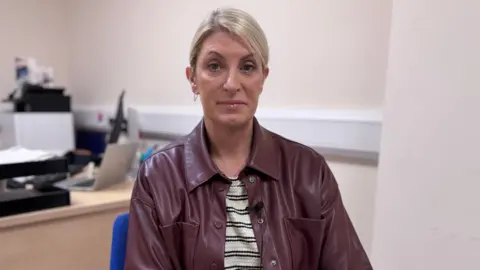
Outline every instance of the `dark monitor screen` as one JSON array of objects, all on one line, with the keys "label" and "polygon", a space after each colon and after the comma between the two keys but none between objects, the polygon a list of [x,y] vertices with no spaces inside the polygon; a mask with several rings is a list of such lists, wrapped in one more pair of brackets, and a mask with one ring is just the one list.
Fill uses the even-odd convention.
[{"label": "dark monitor screen", "polygon": [[118,100],[117,109],[113,123],[112,128],[109,135],[108,142],[110,144],[117,143],[119,139],[121,133],[124,128],[123,124],[124,125],[125,121],[124,114],[123,102],[125,93],[125,90],[122,90]]}]

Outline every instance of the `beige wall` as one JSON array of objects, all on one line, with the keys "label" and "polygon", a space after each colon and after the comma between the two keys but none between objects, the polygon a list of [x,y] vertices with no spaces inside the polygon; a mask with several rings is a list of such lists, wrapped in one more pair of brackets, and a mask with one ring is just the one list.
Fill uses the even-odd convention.
[{"label": "beige wall", "polygon": [[[188,61],[188,50],[190,41],[199,22],[208,11],[219,6],[233,4],[250,12],[259,20],[265,30],[271,45],[271,72],[260,106],[271,107],[362,108],[376,109],[382,106],[390,24],[391,1],[380,0],[310,1],[225,1],[178,1],[118,0],[112,1],[85,0],[71,2],[71,14],[70,18],[72,43],[71,60],[72,73],[71,80],[76,104],[108,104],[115,101],[121,88],[127,88],[127,100],[129,104],[154,105],[193,105],[192,95],[183,74]],[[376,167],[332,161],[331,166],[338,179],[347,208],[368,251],[371,245]]]},{"label": "beige wall", "polygon": [[480,29],[480,2],[473,0],[394,0],[391,43],[384,115],[384,123],[376,204],[373,250],[375,269],[402,270],[448,270],[452,269],[473,270],[480,269],[480,114]]},{"label": "beige wall", "polygon": [[370,253],[372,245],[373,231],[373,224],[375,204],[375,194],[377,174],[377,166],[372,166],[362,165],[346,161],[338,161],[328,160],[328,163],[332,171],[335,176],[340,188],[343,201],[358,234],[366,250]]},{"label": "beige wall", "polygon": [[378,108],[382,104],[390,21],[391,1],[379,0],[344,0],[340,1],[312,0],[307,1],[249,0],[243,1],[221,0],[196,1],[192,0],[172,1],[138,0],[83,0],[71,1],[72,49],[72,84],[75,94],[75,102],[81,104],[107,104],[114,101],[122,88],[127,88],[127,100],[132,104],[153,105],[190,105],[194,101],[183,72],[188,62],[188,49],[195,30],[203,16],[213,8],[232,4],[251,12],[260,22],[267,34],[271,47],[271,72],[260,105],[269,107]]},{"label": "beige wall", "polygon": [[[19,0],[0,1],[0,21],[6,16],[12,28],[0,28],[0,32],[9,35],[18,31],[33,34],[15,39],[5,48],[0,47],[0,84],[12,87],[14,82],[10,78],[12,58],[17,54],[37,57],[43,63],[51,65],[56,69],[59,81],[69,86],[76,104],[83,105],[112,105],[123,88],[127,89],[127,103],[137,105],[193,105],[192,96],[184,76],[184,69],[187,64],[188,47],[196,27],[206,13],[216,7],[231,4],[251,12],[260,22],[265,30],[271,45],[271,71],[260,106],[273,107],[357,109],[377,109],[382,105],[387,59],[391,1],[382,0],[304,1],[280,1],[276,0],[256,1],[211,0],[207,1],[105,0],[41,0],[35,1]],[[341,187],[344,201],[360,236],[367,249],[371,246],[376,168],[348,162],[329,161]],[[32,18],[23,18],[25,8],[31,13]],[[15,21],[19,18],[23,21],[19,24]]]},{"label": "beige wall", "polygon": [[385,75],[389,61],[381,159],[376,182],[377,168],[345,162],[329,162],[341,187],[344,201],[366,247],[371,248],[376,269],[466,269],[479,269],[480,240],[480,201],[478,196],[480,172],[478,161],[480,130],[478,122],[480,96],[478,75],[480,59],[479,2],[472,0],[394,0],[391,36],[389,40],[391,1],[376,0],[310,1],[226,1],[70,0],[2,0],[0,6],[0,94],[2,98],[13,86],[12,60],[15,55],[33,56],[55,68],[59,82],[70,86],[77,104],[89,105],[114,103],[120,89],[127,88],[129,104],[152,105],[191,105],[191,95],[183,77],[189,42],[195,28],[202,16],[211,8],[232,3],[253,13],[264,27],[271,42],[272,70],[261,105],[272,107],[377,108],[382,105]]},{"label": "beige wall", "polygon": [[15,87],[14,59],[16,56],[33,57],[37,59],[40,64],[51,66],[54,68],[57,81],[60,85],[69,86],[69,59],[70,49],[67,37],[69,29],[67,22],[67,1],[61,0],[0,0],[0,99],[4,99]]}]

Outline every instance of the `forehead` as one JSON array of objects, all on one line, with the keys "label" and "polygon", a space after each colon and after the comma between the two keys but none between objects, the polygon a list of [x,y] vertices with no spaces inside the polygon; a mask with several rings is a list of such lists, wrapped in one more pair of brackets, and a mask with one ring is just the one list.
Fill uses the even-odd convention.
[{"label": "forehead", "polygon": [[221,55],[225,57],[243,57],[252,53],[248,45],[239,37],[232,34],[220,31],[212,34],[204,40],[200,55],[205,56],[213,52]]}]

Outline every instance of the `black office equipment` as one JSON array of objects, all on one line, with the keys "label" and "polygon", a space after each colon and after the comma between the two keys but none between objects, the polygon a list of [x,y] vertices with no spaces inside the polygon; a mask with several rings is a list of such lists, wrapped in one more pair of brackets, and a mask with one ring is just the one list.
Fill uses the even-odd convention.
[{"label": "black office equipment", "polygon": [[68,172],[68,164],[67,159],[63,158],[54,158],[40,161],[36,161],[17,163],[4,164],[0,164],[0,180],[5,179],[24,176],[37,175],[42,175],[52,173],[64,172]]},{"label": "black office equipment", "polygon": [[83,171],[85,165],[81,164],[69,164],[68,167],[68,171],[71,177]]},{"label": "black office equipment", "polygon": [[37,85],[25,84],[22,90],[22,94],[21,98],[17,99],[13,99],[12,95],[8,101],[13,102],[15,112],[71,112],[71,97],[64,94],[65,90],[64,88],[46,88]]},{"label": "black office equipment", "polygon": [[[55,187],[45,182],[38,182],[30,182],[33,188],[18,188],[4,191],[0,191],[0,217],[57,207],[70,205],[70,191]],[[0,164],[0,183],[14,177],[21,177],[35,175],[64,174],[68,173],[68,161],[64,158],[55,158],[41,161],[5,164]]]},{"label": "black office equipment", "polygon": [[30,190],[16,190],[4,192],[0,192],[0,217],[3,217],[18,214],[64,206],[70,205],[70,196],[68,191],[51,186],[49,186],[39,190],[34,189]]},{"label": "black office equipment", "polygon": [[125,90],[122,90],[118,100],[117,108],[115,116],[115,118],[111,120],[112,128],[109,134],[107,135],[109,136],[108,141],[109,144],[113,143],[117,143],[121,133],[122,132],[127,130],[127,122],[124,116],[124,105],[123,107],[124,100]]}]

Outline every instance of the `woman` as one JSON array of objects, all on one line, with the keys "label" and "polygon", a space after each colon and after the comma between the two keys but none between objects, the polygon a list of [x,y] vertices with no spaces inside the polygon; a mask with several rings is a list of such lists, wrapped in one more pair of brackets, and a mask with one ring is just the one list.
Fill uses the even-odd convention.
[{"label": "woman", "polygon": [[190,65],[185,71],[195,98],[200,97],[204,113],[203,119],[189,135],[173,143],[149,158],[141,166],[132,196],[126,262],[126,269],[231,269],[354,270],[373,269],[344,208],[336,182],[323,157],[308,147],[288,140],[261,127],[254,116],[263,85],[269,73],[268,63],[269,57],[267,40],[260,26],[249,14],[237,9],[220,9],[214,11],[201,24],[193,39],[190,55]]}]

